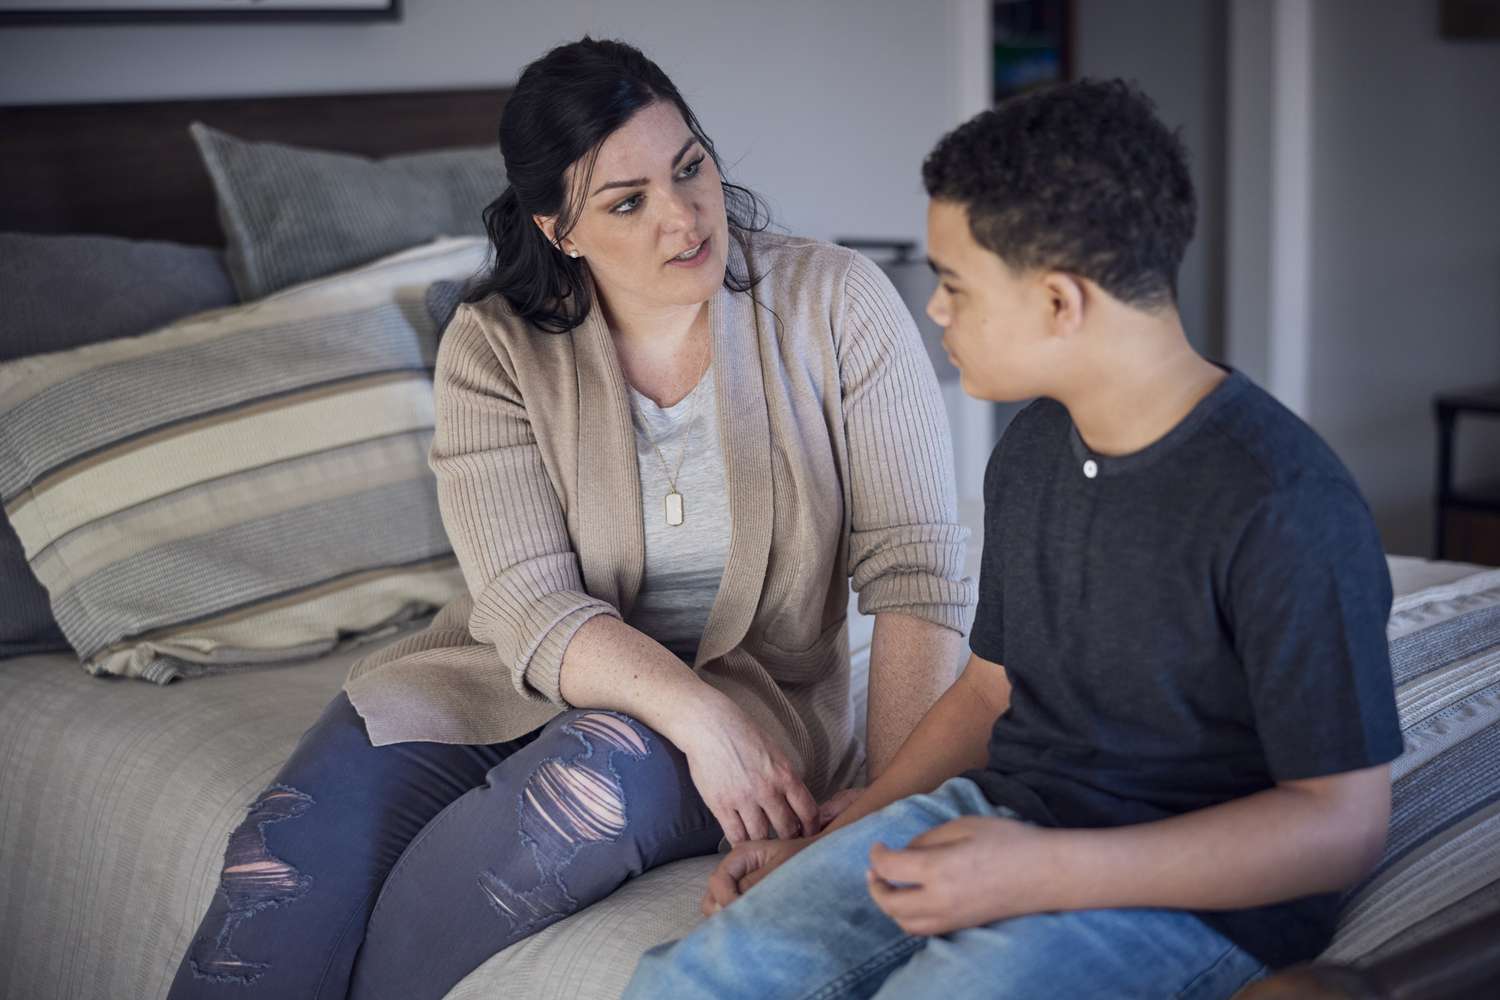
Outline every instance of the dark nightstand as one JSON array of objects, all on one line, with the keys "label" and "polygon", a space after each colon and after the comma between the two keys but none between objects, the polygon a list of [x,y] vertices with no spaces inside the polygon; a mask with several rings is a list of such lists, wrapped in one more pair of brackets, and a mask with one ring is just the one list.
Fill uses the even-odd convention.
[{"label": "dark nightstand", "polygon": [[1500,417],[1500,384],[1467,391],[1442,394],[1433,399],[1438,426],[1438,461],[1435,521],[1435,558],[1500,566],[1500,480],[1491,479],[1479,485],[1460,490],[1453,483],[1453,449],[1458,416],[1463,413]]}]

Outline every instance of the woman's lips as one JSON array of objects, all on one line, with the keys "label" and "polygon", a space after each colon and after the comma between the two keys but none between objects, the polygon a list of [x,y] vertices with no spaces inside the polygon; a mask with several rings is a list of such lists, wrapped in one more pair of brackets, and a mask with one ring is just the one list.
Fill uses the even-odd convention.
[{"label": "woman's lips", "polygon": [[693,257],[684,260],[678,257],[672,258],[666,262],[670,266],[681,268],[694,268],[702,265],[710,256],[709,240],[705,239],[699,246],[697,253]]}]

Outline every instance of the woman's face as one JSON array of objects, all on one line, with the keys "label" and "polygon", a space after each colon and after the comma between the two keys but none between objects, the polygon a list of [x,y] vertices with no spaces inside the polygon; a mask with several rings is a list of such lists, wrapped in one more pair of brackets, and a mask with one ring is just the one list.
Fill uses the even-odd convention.
[{"label": "woman's face", "polygon": [[[587,263],[602,295],[609,301],[643,307],[690,305],[707,301],[723,283],[727,257],[728,229],[720,176],[713,162],[672,103],[658,100],[642,109],[602,143],[578,221],[560,242],[564,252],[576,250]],[[570,185],[582,182],[581,165],[576,163],[565,180]],[[549,220],[537,219],[546,232]]]}]

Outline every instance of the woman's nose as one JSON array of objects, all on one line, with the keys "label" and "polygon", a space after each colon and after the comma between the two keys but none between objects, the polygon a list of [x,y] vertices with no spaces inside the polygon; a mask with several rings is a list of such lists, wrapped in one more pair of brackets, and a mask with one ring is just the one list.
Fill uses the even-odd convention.
[{"label": "woman's nose", "polygon": [[674,193],[662,200],[663,212],[661,222],[663,229],[670,232],[692,229],[696,220],[696,213],[693,206],[686,198]]}]

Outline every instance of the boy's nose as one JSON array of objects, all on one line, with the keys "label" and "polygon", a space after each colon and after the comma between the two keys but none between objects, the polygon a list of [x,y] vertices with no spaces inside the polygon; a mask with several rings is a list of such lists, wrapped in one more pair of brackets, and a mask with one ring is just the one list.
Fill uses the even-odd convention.
[{"label": "boy's nose", "polygon": [[945,328],[948,324],[948,315],[946,310],[940,302],[941,294],[940,290],[935,290],[926,304],[925,310],[930,319],[939,326]]}]

